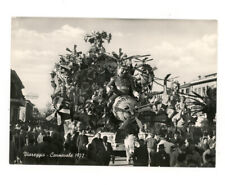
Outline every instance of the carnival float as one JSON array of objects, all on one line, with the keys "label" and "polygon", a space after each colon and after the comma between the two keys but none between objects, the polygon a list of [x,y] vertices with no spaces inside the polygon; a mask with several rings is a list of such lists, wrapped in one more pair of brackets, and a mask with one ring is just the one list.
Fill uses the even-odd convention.
[{"label": "carnival float", "polygon": [[[194,121],[192,114],[185,102],[187,95],[179,93],[179,83],[172,78],[170,74],[162,78],[156,77],[154,71],[158,69],[150,65],[153,59],[150,54],[127,56],[120,48],[118,52],[108,53],[103,45],[110,42],[112,38],[111,34],[104,31],[102,32],[94,32],[85,36],[84,41],[90,44],[90,48],[86,54],[77,50],[76,44],[72,49],[66,48],[67,54],[59,56],[59,60],[55,64],[54,68],[51,73],[51,85],[54,91],[51,96],[54,112],[45,119],[49,120],[56,119],[59,126],[76,127],[79,129],[85,129],[95,132],[99,130],[114,132],[123,131],[128,134],[133,133],[135,134],[143,130],[148,131],[152,129],[157,129],[158,125],[172,126],[177,128]],[[153,92],[153,85],[159,85],[163,88],[161,92]],[[197,95],[191,95],[195,100],[201,102],[197,99]]]}]

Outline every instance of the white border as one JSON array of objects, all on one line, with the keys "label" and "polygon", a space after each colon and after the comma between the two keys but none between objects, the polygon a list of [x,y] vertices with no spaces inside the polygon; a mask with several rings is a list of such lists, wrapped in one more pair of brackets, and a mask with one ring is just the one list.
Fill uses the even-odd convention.
[{"label": "white border", "polygon": [[[225,31],[224,24],[224,13],[222,1],[192,0],[184,1],[178,0],[163,1],[159,0],[154,2],[148,0],[130,1],[114,0],[109,1],[99,0],[94,1],[90,0],[74,1],[59,0],[49,1],[45,0],[29,1],[27,0],[13,1],[9,1],[0,4],[1,14],[0,18],[1,30],[0,34],[1,56],[0,78],[1,82],[1,117],[0,142],[0,162],[1,176],[0,181],[10,184],[74,184],[78,183],[87,184],[118,184],[147,184],[151,183],[160,184],[195,184],[199,183],[204,184],[220,183],[223,179],[224,156],[225,142],[223,131],[225,123],[223,117],[225,100],[224,99],[224,86],[222,81],[224,80],[224,64],[225,60],[224,55],[224,35]],[[116,167],[116,168],[64,166],[27,166],[9,165],[8,162],[9,115],[9,82],[10,40],[10,20],[12,16],[27,16],[56,17],[99,17],[122,18],[153,18],[162,19],[166,18],[175,19],[214,19],[218,20],[218,42],[219,46],[218,51],[218,112],[217,118],[218,120],[217,127],[217,167],[214,169],[200,169],[150,168],[138,168]]]}]

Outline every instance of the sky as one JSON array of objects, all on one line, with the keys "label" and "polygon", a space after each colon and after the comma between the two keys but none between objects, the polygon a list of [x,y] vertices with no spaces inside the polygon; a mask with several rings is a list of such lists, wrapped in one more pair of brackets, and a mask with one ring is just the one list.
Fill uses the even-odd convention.
[{"label": "sky", "polygon": [[[182,83],[191,81],[199,76],[217,72],[217,22],[213,20],[172,20],[128,19],[99,19],[65,18],[12,18],[11,47],[11,68],[16,71],[25,87],[23,91],[24,95],[30,94],[37,95],[38,98],[30,100],[41,110],[44,109],[47,103],[51,101],[50,95],[52,94],[53,90],[50,84],[50,73],[54,66],[54,63],[59,60],[59,55],[67,53],[66,48],[72,48],[75,43],[79,51],[86,52],[89,48],[89,44],[85,43],[83,39],[85,34],[91,33],[93,31],[106,31],[112,34],[112,39],[110,44],[105,44],[105,47],[108,52],[114,51],[118,53],[119,48],[122,48],[125,53],[129,55],[144,54],[150,54],[154,60],[150,63],[154,67],[158,67],[154,74],[158,77],[163,78],[166,74],[171,73],[173,77],[179,76],[178,80]],[[154,89],[160,88],[154,83]]]}]

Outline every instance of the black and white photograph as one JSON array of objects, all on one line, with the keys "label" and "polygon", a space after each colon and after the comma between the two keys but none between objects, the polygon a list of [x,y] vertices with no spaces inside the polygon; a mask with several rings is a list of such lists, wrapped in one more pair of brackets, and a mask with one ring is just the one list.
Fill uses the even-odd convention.
[{"label": "black and white photograph", "polygon": [[13,165],[56,165],[136,167],[140,166],[148,168],[157,167],[184,167],[215,168],[217,164],[216,160],[217,100],[217,20],[161,19],[108,18],[18,17],[11,17],[11,24],[10,103],[9,137],[9,163]]}]

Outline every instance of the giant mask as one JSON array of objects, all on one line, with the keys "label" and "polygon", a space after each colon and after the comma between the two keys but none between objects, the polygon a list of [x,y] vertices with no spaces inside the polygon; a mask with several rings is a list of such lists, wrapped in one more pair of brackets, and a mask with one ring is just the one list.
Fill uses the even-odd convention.
[{"label": "giant mask", "polygon": [[137,66],[134,72],[134,75],[133,75],[137,83],[143,86],[149,85],[153,86],[152,85],[154,78],[154,74],[152,69],[151,66],[145,64],[143,65]]},{"label": "giant mask", "polygon": [[122,77],[128,73],[128,68],[125,66],[118,66],[117,71],[117,75]]}]

